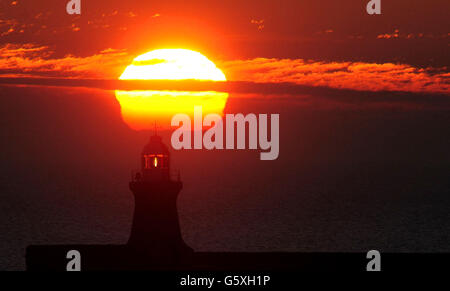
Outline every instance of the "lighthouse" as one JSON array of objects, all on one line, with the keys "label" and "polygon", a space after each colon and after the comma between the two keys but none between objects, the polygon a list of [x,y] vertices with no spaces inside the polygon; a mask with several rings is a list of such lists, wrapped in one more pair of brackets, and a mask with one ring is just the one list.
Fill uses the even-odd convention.
[{"label": "lighthouse", "polygon": [[135,206],[131,232],[128,243],[128,246],[138,253],[157,261],[164,263],[170,263],[181,259],[187,255],[191,254],[193,251],[184,241],[181,235],[177,207],[177,198],[182,188],[182,183],[179,176],[175,179],[172,179],[170,165],[170,154],[168,148],[162,141],[161,137],[155,133],[150,139],[148,143],[143,149],[141,156],[141,169],[132,175],[132,179],[129,185],[135,199]]}]

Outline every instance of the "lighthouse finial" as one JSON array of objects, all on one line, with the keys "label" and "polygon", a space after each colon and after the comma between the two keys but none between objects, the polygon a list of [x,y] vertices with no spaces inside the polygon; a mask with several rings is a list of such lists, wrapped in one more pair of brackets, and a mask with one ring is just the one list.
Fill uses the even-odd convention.
[{"label": "lighthouse finial", "polygon": [[154,135],[157,136],[157,123],[158,122],[154,121]]}]

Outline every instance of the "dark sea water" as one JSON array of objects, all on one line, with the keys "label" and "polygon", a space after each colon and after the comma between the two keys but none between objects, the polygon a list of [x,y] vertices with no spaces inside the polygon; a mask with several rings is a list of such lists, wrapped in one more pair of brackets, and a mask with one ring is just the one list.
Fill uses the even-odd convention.
[{"label": "dark sea water", "polygon": [[[173,168],[180,169],[184,187],[178,201],[182,231],[185,241],[197,251],[364,251],[375,249],[385,252],[450,252],[450,102],[446,99],[430,104],[428,96],[408,96],[394,102],[366,100],[362,92],[360,99],[340,97],[312,96],[230,95],[225,112],[280,113],[280,157],[274,161],[259,161],[259,151],[172,151]],[[31,244],[121,244],[127,242],[133,211],[133,197],[128,187],[131,170],[139,167],[139,154],[151,133],[131,131],[121,119],[120,108],[112,92],[89,89],[26,87],[0,87],[0,270],[19,270],[25,268],[25,247]],[[170,132],[161,132],[165,142],[169,144]]]}]

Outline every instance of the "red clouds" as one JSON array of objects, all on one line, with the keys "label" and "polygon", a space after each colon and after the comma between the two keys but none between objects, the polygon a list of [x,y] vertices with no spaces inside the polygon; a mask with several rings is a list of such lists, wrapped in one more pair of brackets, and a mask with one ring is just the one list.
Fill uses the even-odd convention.
[{"label": "red clouds", "polygon": [[59,58],[52,58],[53,53],[48,47],[42,46],[35,46],[31,44],[19,45],[9,44],[0,48],[0,75],[9,76],[51,77],[92,78],[97,78],[101,79],[110,78],[117,78],[132,59],[126,52],[122,50],[106,49],[96,54],[85,57],[80,57],[69,55]]},{"label": "red clouds", "polygon": [[[446,68],[419,68],[405,64],[383,63],[307,61],[300,59],[255,58],[246,60],[215,61],[218,67],[223,70],[229,81],[242,81],[256,83],[292,83],[300,85],[325,87],[363,91],[398,91],[411,92],[450,93],[450,74]],[[82,57],[68,55],[58,58],[52,58],[52,52],[48,47],[30,45],[32,44],[18,45],[9,44],[0,48],[0,76],[14,76],[72,78],[116,79],[134,57],[124,50],[107,49],[90,56]]]},{"label": "red clouds", "polygon": [[249,81],[259,83],[274,83],[287,82],[310,86],[322,86],[340,89],[345,89],[369,91],[392,91],[450,93],[450,74],[446,69],[424,68],[417,68],[406,64],[350,62],[327,62],[307,61],[300,59],[277,59],[257,58],[249,60],[240,60],[223,62],[218,64],[226,73],[229,79],[235,81]]}]

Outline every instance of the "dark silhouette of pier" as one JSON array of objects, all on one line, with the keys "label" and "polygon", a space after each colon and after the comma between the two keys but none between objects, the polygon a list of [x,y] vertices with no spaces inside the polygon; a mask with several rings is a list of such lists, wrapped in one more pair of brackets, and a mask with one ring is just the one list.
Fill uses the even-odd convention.
[{"label": "dark silhouette of pier", "polygon": [[[176,202],[183,185],[179,174],[174,180],[171,174],[169,149],[162,143],[161,138],[155,134],[144,148],[141,155],[141,169],[134,172],[129,185],[135,199],[135,208],[130,236],[127,244],[123,245],[36,245],[28,246],[26,250],[26,260],[27,270],[38,271],[46,270],[65,271],[70,260],[66,257],[69,251],[76,250],[80,255],[80,271],[107,270],[205,271],[297,271],[301,270],[314,271],[366,271],[368,260],[365,253],[312,253],[268,252],[264,253],[248,252],[196,252],[185,243],[181,235]],[[449,257],[437,254],[383,254],[384,269],[416,270],[421,266],[430,269],[445,265]]]}]

